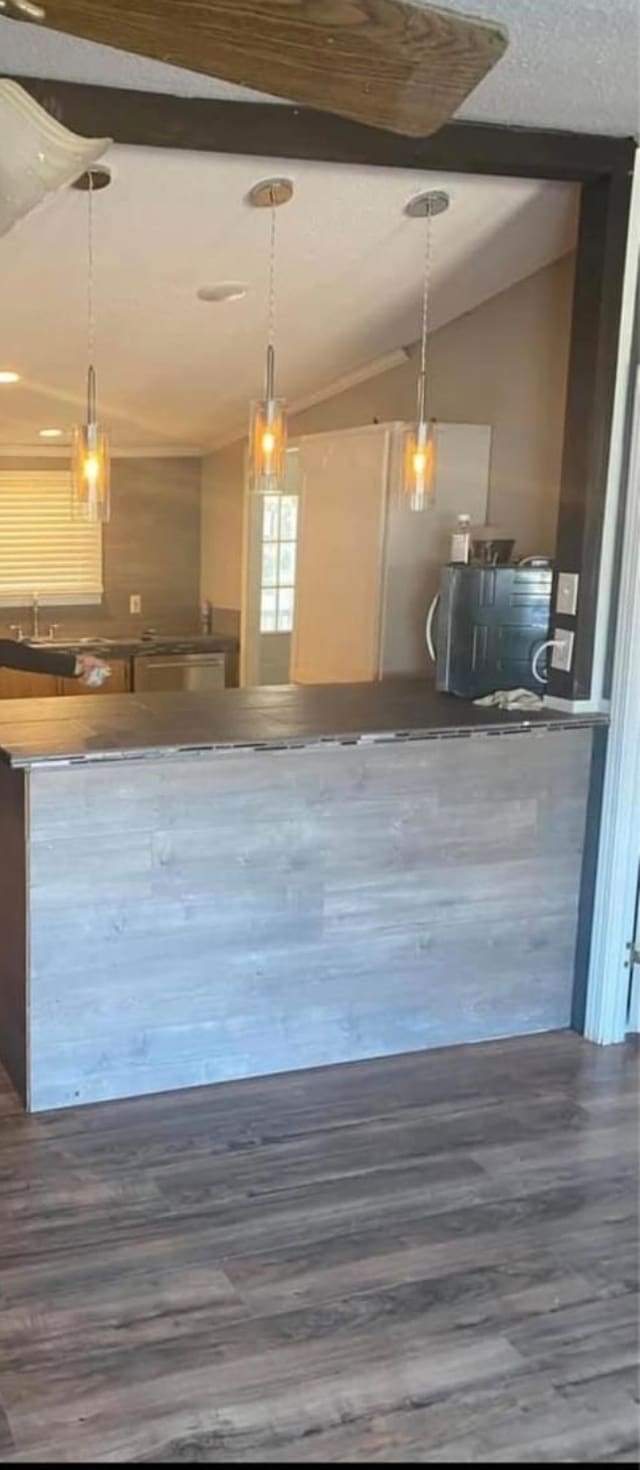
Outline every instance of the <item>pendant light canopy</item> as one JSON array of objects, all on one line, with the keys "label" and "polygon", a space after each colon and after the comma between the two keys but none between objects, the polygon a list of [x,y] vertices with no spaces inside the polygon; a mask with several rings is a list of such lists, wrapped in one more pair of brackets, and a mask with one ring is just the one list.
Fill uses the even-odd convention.
[{"label": "pendant light canopy", "polygon": [[107,522],[110,516],[110,453],[108,432],[98,421],[95,366],[93,362],[95,341],[93,234],[93,200],[95,192],[108,186],[111,180],[108,169],[91,169],[77,181],[76,187],[87,192],[88,204],[88,356],[86,421],[73,429],[72,474],[72,505],[74,517],[93,522]]},{"label": "pendant light canopy", "polygon": [[249,485],[253,493],[270,495],[282,493],[285,487],[287,431],[286,401],[276,395],[275,380],[275,306],[276,294],[275,271],[276,237],[276,210],[290,200],[293,194],[293,185],[289,179],[278,178],[261,181],[251,191],[248,202],[255,208],[271,210],[269,273],[268,328],[264,397],[251,404],[249,443]]},{"label": "pendant light canopy", "polygon": [[402,502],[411,511],[420,512],[432,506],[435,500],[436,452],[435,423],[427,418],[426,389],[427,345],[429,321],[429,304],[432,262],[432,219],[449,207],[449,196],[443,191],[431,190],[413,198],[406,207],[408,217],[423,220],[426,234],[420,362],[417,387],[417,409],[416,422],[405,430],[400,494]]}]

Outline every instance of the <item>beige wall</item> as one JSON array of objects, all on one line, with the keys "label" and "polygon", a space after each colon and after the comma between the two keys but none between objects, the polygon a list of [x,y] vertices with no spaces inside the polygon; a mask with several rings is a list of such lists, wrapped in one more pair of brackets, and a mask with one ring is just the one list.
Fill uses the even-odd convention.
[{"label": "beige wall", "polygon": [[[201,460],[197,458],[122,458],[112,462],[112,516],[103,533],[105,594],[103,607],[44,609],[41,622],[58,621],[62,634],[94,633],[103,635],[140,630],[150,625],[165,633],[197,630],[198,624],[200,545]],[[32,460],[0,460],[0,467],[28,469],[63,468],[63,460],[40,458]],[[28,627],[28,613],[25,609],[3,609],[0,630],[17,621]],[[143,600],[141,617],[129,615],[129,594],[138,592]]]},{"label": "beige wall", "polygon": [[[493,430],[489,498],[489,519],[516,538],[518,554],[550,553],[554,550],[565,406],[574,263],[572,254],[502,293],[433,334],[429,352],[429,402],[431,415],[444,421],[491,424]],[[203,593],[221,606],[240,607],[241,592],[243,443],[235,443],[204,460],[203,499]],[[290,423],[290,438],[378,421],[410,420],[415,413],[416,361],[411,361],[293,417]]]},{"label": "beige wall", "polygon": [[[554,550],[565,405],[574,264],[574,256],[567,256],[434,333],[429,350],[429,412],[441,421],[490,424],[493,430],[489,498],[489,520],[515,536],[521,554]],[[295,417],[290,433],[300,435],[369,422],[412,418],[415,412],[416,370],[414,360]]]}]

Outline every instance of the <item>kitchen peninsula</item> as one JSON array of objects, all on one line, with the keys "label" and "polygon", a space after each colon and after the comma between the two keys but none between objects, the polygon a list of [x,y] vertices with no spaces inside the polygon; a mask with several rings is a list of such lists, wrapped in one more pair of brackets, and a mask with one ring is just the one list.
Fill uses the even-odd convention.
[{"label": "kitchen peninsula", "polygon": [[5,702],[0,708],[0,831],[6,872],[1,889],[0,1056],[29,1110],[38,1110],[569,1025],[590,776],[605,735],[601,716],[505,714],[437,696],[420,680],[397,680],[387,684],[233,690],[211,695],[155,694]]}]

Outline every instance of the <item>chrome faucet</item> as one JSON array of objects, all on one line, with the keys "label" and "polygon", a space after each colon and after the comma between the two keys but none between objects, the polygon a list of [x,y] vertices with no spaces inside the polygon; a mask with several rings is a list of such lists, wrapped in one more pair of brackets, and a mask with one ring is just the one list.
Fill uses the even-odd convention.
[{"label": "chrome faucet", "polygon": [[38,595],[34,592],[32,600],[32,637],[36,640],[39,636],[39,604]]}]

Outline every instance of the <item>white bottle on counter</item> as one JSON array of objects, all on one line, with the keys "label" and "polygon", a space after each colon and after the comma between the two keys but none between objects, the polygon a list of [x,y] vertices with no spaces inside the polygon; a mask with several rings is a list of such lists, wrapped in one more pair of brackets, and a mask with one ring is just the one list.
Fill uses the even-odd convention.
[{"label": "white bottle on counter", "polygon": [[452,534],[450,540],[450,562],[468,564],[470,557],[470,544],[471,540],[470,527],[470,516],[466,514],[461,514],[457,516],[456,529]]}]

